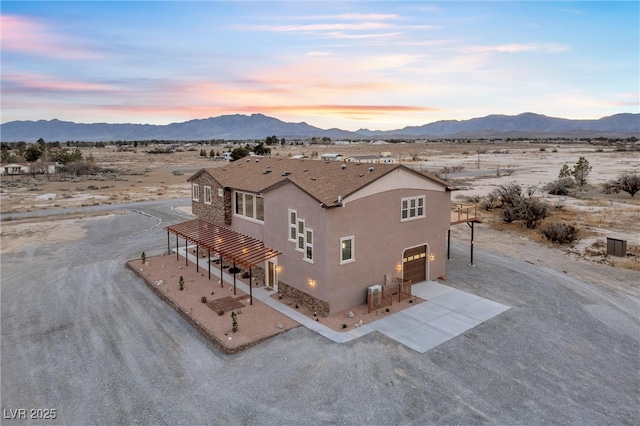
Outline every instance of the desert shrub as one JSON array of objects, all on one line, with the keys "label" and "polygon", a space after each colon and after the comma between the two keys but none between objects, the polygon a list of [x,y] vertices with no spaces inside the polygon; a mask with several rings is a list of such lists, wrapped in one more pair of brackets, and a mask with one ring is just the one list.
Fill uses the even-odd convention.
[{"label": "desert shrub", "polygon": [[141,260],[144,265],[146,262],[146,253],[143,251],[141,255]]},{"label": "desert shrub", "polygon": [[528,229],[534,229],[538,227],[543,219],[549,216],[550,212],[549,206],[544,202],[536,198],[527,198],[524,203],[525,205],[523,213],[525,224]]},{"label": "desert shrub", "polygon": [[230,267],[228,270],[229,273],[232,274],[236,274],[241,271],[241,269],[237,267]]},{"label": "desert shrub", "polygon": [[503,206],[507,206],[511,205],[519,200],[522,196],[522,190],[521,186],[515,183],[509,183],[501,185],[493,191],[494,193],[494,197],[501,202]]},{"label": "desert shrub", "polygon": [[248,271],[244,271],[241,276],[243,277],[241,278],[249,278],[250,276],[250,272]]},{"label": "desert shrub", "polygon": [[347,328],[347,324],[344,324],[344,322],[341,326],[342,329],[346,329]]},{"label": "desert shrub", "polygon": [[575,182],[570,178],[560,178],[559,179],[549,183],[543,188],[548,194],[557,195],[569,195],[571,189],[575,188]]},{"label": "desert shrub", "polygon": [[565,244],[570,243],[574,241],[578,238],[579,233],[579,229],[575,226],[571,224],[567,224],[556,222],[551,223],[547,224],[539,230],[545,237],[551,241],[556,242],[560,244]]},{"label": "desert shrub", "polygon": [[546,151],[546,147],[541,147],[538,149],[542,152],[545,152]]},{"label": "desert shrub", "polygon": [[622,191],[629,193],[633,198],[637,192],[640,191],[640,174],[634,173],[626,173],[619,177],[614,181],[606,183],[604,187],[604,193],[616,193]]},{"label": "desert shrub", "polygon": [[238,327],[237,316],[235,312],[233,312],[231,313],[232,323],[232,332],[235,333],[238,331]]},{"label": "desert shrub", "polygon": [[179,289],[180,291],[184,290],[184,280],[183,276],[180,276],[179,281]]},{"label": "desert shrub", "polygon": [[550,208],[546,203],[534,197],[536,190],[535,186],[527,189],[527,193],[523,195],[521,186],[514,183],[501,186],[496,191],[502,201],[503,212],[502,213],[503,221],[507,223],[511,223],[518,220],[523,220],[527,228],[534,229],[538,226],[544,218],[548,217],[550,213]]}]

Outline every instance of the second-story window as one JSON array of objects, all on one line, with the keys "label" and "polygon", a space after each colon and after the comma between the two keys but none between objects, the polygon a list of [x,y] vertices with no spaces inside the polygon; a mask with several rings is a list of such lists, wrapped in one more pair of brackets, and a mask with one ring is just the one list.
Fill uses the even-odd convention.
[{"label": "second-story window", "polygon": [[425,196],[418,196],[416,197],[409,197],[401,199],[401,221],[411,220],[423,217],[425,217]]},{"label": "second-story window", "polygon": [[262,196],[254,194],[237,191],[235,193],[235,213],[236,215],[262,222],[264,221],[264,200]]},{"label": "second-story window", "polygon": [[209,186],[204,186],[204,203],[210,205],[211,203],[211,187]]},{"label": "second-story window", "polygon": [[195,201],[199,201],[199,185],[194,183],[193,185],[192,183],[192,200]]}]

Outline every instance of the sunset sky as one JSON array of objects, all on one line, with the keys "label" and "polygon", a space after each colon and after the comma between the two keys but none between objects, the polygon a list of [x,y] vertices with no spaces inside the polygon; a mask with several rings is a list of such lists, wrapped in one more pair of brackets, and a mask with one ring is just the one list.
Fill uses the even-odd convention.
[{"label": "sunset sky", "polygon": [[470,2],[380,1],[247,1],[37,2],[1,1],[1,123],[17,120],[61,119],[78,122],[137,123],[164,124],[221,115],[261,113],[290,122],[303,122],[323,128],[389,130],[446,119],[466,119],[494,114],[515,114],[529,112],[574,119],[594,119],[623,112],[640,113],[639,2],[564,2],[474,1]]}]

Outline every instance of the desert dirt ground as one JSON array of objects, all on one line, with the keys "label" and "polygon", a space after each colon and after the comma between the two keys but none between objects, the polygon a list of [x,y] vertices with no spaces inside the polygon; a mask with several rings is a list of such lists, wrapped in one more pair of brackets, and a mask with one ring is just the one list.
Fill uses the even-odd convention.
[{"label": "desert dirt ground", "polygon": [[[553,206],[553,215],[545,221],[559,220],[579,225],[581,238],[572,244],[560,246],[546,242],[537,231],[529,232],[519,223],[503,224],[495,212],[478,212],[485,224],[476,235],[476,241],[485,249],[511,253],[511,247],[504,235],[522,236],[543,246],[536,255],[552,263],[560,255],[640,271],[640,234],[637,228],[637,219],[640,214],[640,197],[633,198],[626,193],[603,194],[602,184],[614,179],[624,172],[640,172],[640,152],[586,144],[539,144],[518,142],[473,144],[433,143],[275,146],[270,155],[284,158],[300,154],[309,156],[335,152],[345,156],[388,153],[399,162],[423,171],[439,173],[459,188],[452,195],[453,202],[467,202],[484,196],[501,184],[516,183],[525,188],[538,187],[537,195]],[[223,166],[224,162],[210,160],[199,155],[201,145],[170,154],[149,154],[150,147],[141,147],[128,151],[106,148],[83,150],[84,156],[92,155],[98,167],[112,171],[89,176],[27,176],[15,177],[3,176],[0,187],[0,209],[5,219],[14,213],[98,205],[189,197],[188,176],[201,168]],[[574,198],[544,194],[542,186],[556,179],[563,164],[574,165],[581,155],[588,160],[592,168],[587,184]],[[39,231],[50,230],[47,241],[68,237],[72,221],[63,226],[50,221],[43,225],[33,218],[30,225],[12,226],[5,220],[2,229],[2,251],[11,250],[34,236],[33,227]],[[623,259],[606,256],[606,237],[626,240],[629,256]],[[467,241],[470,234],[465,224],[452,227],[452,237]],[[445,168],[460,169],[454,173],[441,173]],[[208,153],[212,146],[204,146]]]}]

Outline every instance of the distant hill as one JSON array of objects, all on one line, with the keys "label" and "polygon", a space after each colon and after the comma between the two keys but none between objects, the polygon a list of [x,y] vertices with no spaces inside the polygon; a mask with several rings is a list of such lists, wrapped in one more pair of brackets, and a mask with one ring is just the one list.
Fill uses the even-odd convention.
[{"label": "distant hill", "polygon": [[96,141],[170,140],[179,141],[221,139],[229,140],[264,139],[268,136],[275,135],[280,138],[293,139],[316,137],[328,137],[332,139],[409,138],[552,137],[599,137],[640,137],[640,114],[620,114],[595,120],[573,120],[549,117],[532,113],[524,113],[516,116],[494,115],[466,120],[447,120],[390,131],[382,131],[363,129],[353,132],[334,128],[325,130],[305,123],[291,123],[261,114],[243,115],[227,115],[164,125],[136,124],[114,124],[100,123],[84,124],[57,120],[21,121],[8,122],[0,125],[0,141],[13,142],[19,141],[34,142],[41,138],[47,141]]}]

